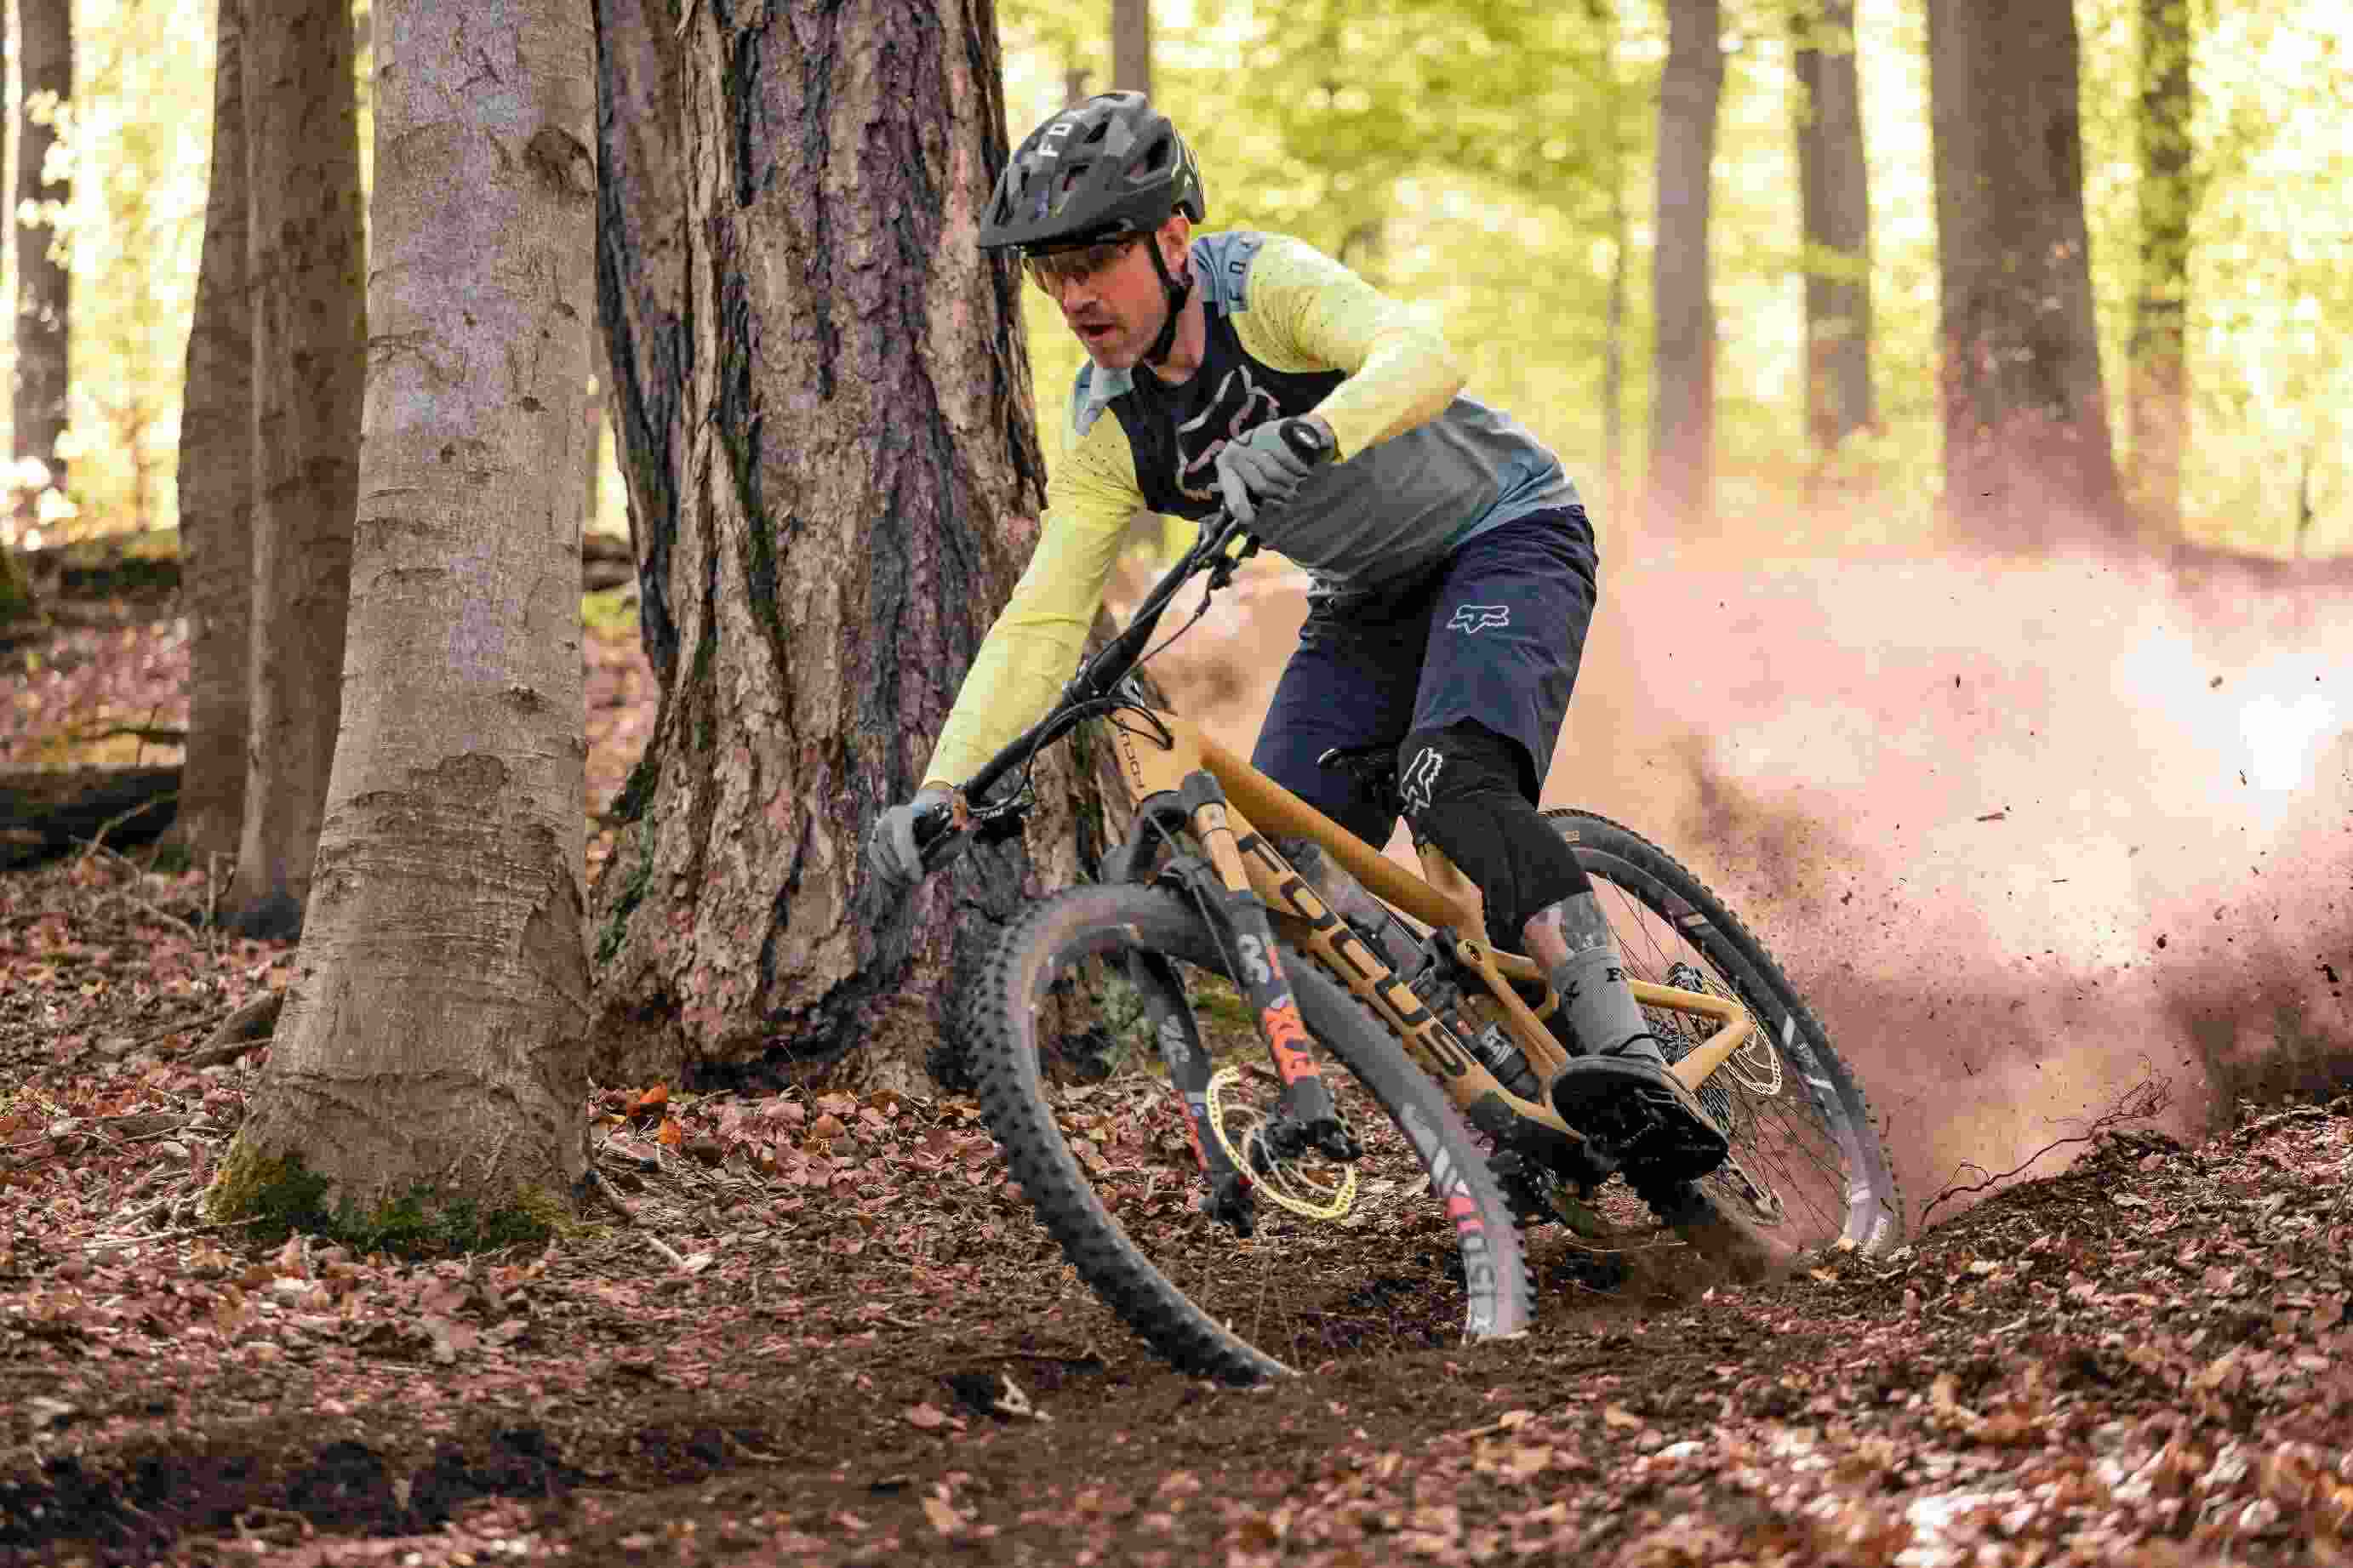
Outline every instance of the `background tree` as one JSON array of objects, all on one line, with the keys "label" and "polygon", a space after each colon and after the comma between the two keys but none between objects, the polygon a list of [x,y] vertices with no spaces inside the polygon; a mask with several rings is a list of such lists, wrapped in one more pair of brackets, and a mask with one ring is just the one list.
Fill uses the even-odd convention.
[{"label": "background tree", "polygon": [[[599,280],[640,573],[642,636],[661,691],[652,739],[614,812],[624,823],[596,891],[592,925],[599,963],[593,1034],[604,1072],[630,1080],[757,1058],[828,1058],[872,1040],[874,1070],[910,1073],[941,1033],[940,996],[960,942],[976,942],[1100,844],[1072,826],[1100,809],[1095,790],[1076,788],[1067,747],[1041,765],[1030,846],[977,851],[894,912],[871,899],[858,850],[872,815],[912,792],[971,656],[1033,544],[1042,482],[1012,264],[975,249],[977,214],[1007,154],[995,24],[987,5],[784,4],[729,26],[722,11],[660,0],[598,0],[602,173]],[[802,127],[791,136],[739,136],[745,123]]]},{"label": "background tree", "polygon": [[1112,24],[1113,86],[1116,89],[1152,93],[1152,22],[1150,0],[1112,0]]},{"label": "background tree", "polygon": [[287,935],[299,928],[310,886],[338,725],[360,432],[365,308],[353,25],[348,0],[290,0],[259,8],[244,41],[251,326],[254,486],[248,761],[238,861],[227,910],[245,933]]},{"label": "background tree", "polygon": [[70,384],[69,344],[72,279],[58,217],[72,196],[70,177],[48,168],[61,122],[68,117],[74,89],[74,40],[71,0],[16,0],[23,118],[18,144],[16,258],[18,299],[16,329],[16,364],[14,395],[14,448],[17,459],[37,458],[47,467],[51,487],[64,489],[67,465],[56,448],[69,421]]},{"label": "background tree", "polygon": [[189,623],[188,731],[174,836],[197,856],[235,857],[238,847],[247,764],[253,572],[253,368],[250,308],[248,297],[248,232],[243,53],[246,0],[220,0],[217,9],[210,172],[203,247],[187,346],[177,474],[182,564],[181,606]]},{"label": "background tree", "polygon": [[2003,548],[2042,548],[2081,531],[2125,532],[2105,412],[2090,278],[2079,117],[2077,33],[2070,0],[1929,0],[1927,17],[1932,134],[1935,151],[1947,512],[1975,539]]},{"label": "background tree", "polygon": [[1824,0],[1818,15],[1801,10],[1796,18],[1797,142],[1805,272],[1808,427],[1818,454],[1828,455],[1851,433],[1872,426],[1874,417],[1871,372],[1870,201],[1852,0]]},{"label": "background tree", "polygon": [[2129,372],[2133,491],[2151,529],[2168,538],[2179,532],[2181,476],[2190,414],[2185,342],[2189,285],[2190,220],[2194,200],[2192,161],[2191,27],[2189,0],[2139,0],[2138,197],[2139,244]]},{"label": "background tree", "polygon": [[502,1227],[480,1217],[520,1209],[540,1219],[585,1176],[584,739],[579,589],[581,388],[587,378],[596,171],[590,36],[586,14],[567,0],[494,0],[454,9],[425,0],[381,0],[375,102],[378,133],[370,315],[378,327],[370,367],[347,667],[352,698],[338,742],[313,903],[265,1079],[215,1194],[221,1215],[301,1197],[289,1163],[338,1196],[316,1201],[373,1225]]},{"label": "background tree", "polygon": [[1704,516],[1711,503],[1714,481],[1715,320],[1711,291],[1710,223],[1712,175],[1718,107],[1725,74],[1718,0],[1666,0],[1670,44],[1659,96],[1652,293],[1655,330],[1646,506],[1655,521],[1668,527],[1687,527]]}]

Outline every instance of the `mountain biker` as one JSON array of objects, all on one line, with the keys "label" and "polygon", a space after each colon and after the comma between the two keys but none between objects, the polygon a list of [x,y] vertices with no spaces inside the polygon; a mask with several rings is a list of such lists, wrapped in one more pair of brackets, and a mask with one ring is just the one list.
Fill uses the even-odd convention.
[{"label": "mountain biker", "polygon": [[[1578,1054],[1549,1088],[1562,1119],[1601,1138],[1634,1175],[1688,1180],[1720,1163],[1726,1141],[1693,1095],[1668,1073],[1585,870],[1534,804],[1565,716],[1596,597],[1595,538],[1575,488],[1554,454],[1511,417],[1461,395],[1465,377],[1436,327],[1298,239],[1251,231],[1191,236],[1207,210],[1196,160],[1170,121],[1137,92],[1110,92],[1056,114],[1020,142],[995,186],[977,243],[1016,251],[1088,353],[1072,394],[1067,454],[1050,473],[1040,539],[1024,576],[976,655],[914,799],[884,811],[869,838],[871,865],[895,889],[923,876],[913,823],[1049,708],[1077,663],[1131,515],[1140,507],[1198,520],[1219,506],[1314,578],[1309,614],[1257,742],[1251,763],[1371,845],[1386,843],[1396,817],[1352,771],[1318,765],[1327,750],[1393,745],[1406,820],[1480,886],[1493,939],[1538,961],[1559,994]],[[1335,448],[1332,465],[1313,470],[1284,440],[1284,425],[1300,419]]]}]

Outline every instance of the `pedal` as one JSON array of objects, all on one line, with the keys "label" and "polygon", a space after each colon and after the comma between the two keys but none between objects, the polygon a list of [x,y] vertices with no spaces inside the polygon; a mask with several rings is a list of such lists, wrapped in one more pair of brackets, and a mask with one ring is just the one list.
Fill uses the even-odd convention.
[{"label": "pedal", "polygon": [[1254,1195],[1250,1183],[1238,1173],[1231,1172],[1208,1178],[1208,1189],[1199,1200],[1199,1207],[1209,1218],[1231,1230],[1238,1237],[1248,1238],[1255,1233]]},{"label": "pedal", "polygon": [[1728,1152],[1728,1139],[1695,1100],[1662,1070],[1635,1060],[1588,1056],[1572,1060],[1554,1081],[1550,1098],[1563,1120],[1612,1153],[1632,1184],[1693,1181],[1707,1174],[1722,1164]]},{"label": "pedal", "polygon": [[1296,1120],[1281,1110],[1265,1125],[1263,1144],[1275,1160],[1286,1162],[1311,1149],[1335,1162],[1350,1163],[1362,1158],[1363,1146],[1337,1112],[1306,1121]]}]

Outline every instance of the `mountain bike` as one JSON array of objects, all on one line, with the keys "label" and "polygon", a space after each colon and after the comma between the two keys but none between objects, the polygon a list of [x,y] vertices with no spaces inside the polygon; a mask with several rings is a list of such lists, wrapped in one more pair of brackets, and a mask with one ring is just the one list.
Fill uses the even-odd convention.
[{"label": "mountain bike", "polygon": [[[1168,605],[1193,577],[1208,579],[1198,618],[1258,543],[1220,510],[1045,715],[917,823],[927,870],[977,843],[1013,836],[1036,798],[1029,762],[1092,719],[1107,728],[1131,820],[1096,882],[1050,896],[1008,930],[963,996],[962,1041],[987,1122],[1042,1224],[1081,1278],[1155,1350],[1185,1371],[1245,1384],[1366,1345],[1440,1343],[1521,1332],[1533,1314],[1521,1224],[1554,1220],[1593,1232],[1595,1194],[1617,1162],[1555,1113],[1542,1089],[1577,1047],[1553,1033],[1559,1001],[1535,963],[1489,942],[1477,889],[1431,845],[1419,845],[1419,877],[1346,831],[1179,716],[1155,707],[1132,679]],[[1637,832],[1585,811],[1549,811],[1604,897],[1639,999],[1678,1075],[1729,1135],[1731,1157],[1700,1182],[1637,1187],[1651,1210],[1696,1247],[1746,1270],[1772,1268],[1819,1247],[1883,1250],[1901,1233],[1902,1200],[1861,1086],[1768,952],[1694,874]],[[1324,758],[1393,790],[1389,747]]]}]

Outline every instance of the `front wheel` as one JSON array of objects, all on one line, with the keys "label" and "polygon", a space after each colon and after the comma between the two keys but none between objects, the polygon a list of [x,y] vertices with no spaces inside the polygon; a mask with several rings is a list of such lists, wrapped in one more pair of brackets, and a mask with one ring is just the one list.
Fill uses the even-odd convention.
[{"label": "front wheel", "polygon": [[[1589,812],[1557,810],[1546,813],[1588,872],[1633,977],[1736,1000],[1751,1013],[1756,1031],[1700,1088],[1698,1099],[1728,1135],[1731,1156],[1720,1170],[1699,1181],[1641,1193],[1652,1210],[1698,1247],[1740,1266],[1785,1264],[1805,1251],[1844,1245],[1872,1255],[1896,1246],[1905,1226],[1901,1195],[1862,1085],[1762,942],[1685,867],[1636,832]],[[1708,1019],[1646,1007],[1671,1061],[1696,1048],[1709,1029]]]},{"label": "front wheel", "polygon": [[[1254,1232],[1245,1240],[1200,1211],[1203,1178],[1133,975],[1144,975],[1192,1026],[1180,1049],[1206,1048],[1218,1067],[1214,1120],[1246,1161],[1267,1121],[1277,1089],[1215,933],[1188,902],[1166,889],[1109,885],[1075,889],[1045,901],[1006,935],[968,999],[967,1035],[985,1117],[1040,1219],[1082,1278],[1146,1342],[1182,1370],[1242,1384],[1341,1354],[1507,1335],[1528,1326],[1532,1292],[1510,1206],[1457,1111],[1360,1005],[1305,956],[1284,947],[1281,960],[1337,1102],[1363,1150],[1344,1166],[1311,1152],[1259,1172]],[[1078,1050],[1049,1041],[1049,1011],[1071,1005],[1091,1011]],[[1276,1191],[1289,1194],[1314,1217],[1277,1206]]]}]

